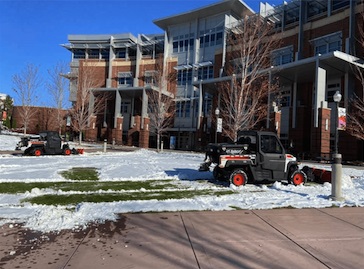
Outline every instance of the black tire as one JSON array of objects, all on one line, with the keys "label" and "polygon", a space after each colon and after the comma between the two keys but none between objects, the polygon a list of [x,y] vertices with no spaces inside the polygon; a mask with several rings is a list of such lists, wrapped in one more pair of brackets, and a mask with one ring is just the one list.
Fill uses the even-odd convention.
[{"label": "black tire", "polygon": [[307,176],[304,172],[300,170],[297,170],[293,172],[290,178],[290,183],[291,183],[296,186],[299,185],[303,184],[304,185],[307,181]]},{"label": "black tire", "polygon": [[38,149],[34,149],[33,154],[35,156],[41,156],[43,153],[41,149],[37,148]]},{"label": "black tire", "polygon": [[222,171],[222,169],[216,165],[213,170],[213,176],[215,180],[222,180],[224,179]]},{"label": "black tire", "polygon": [[245,171],[241,169],[237,169],[233,171],[233,172],[230,176],[230,183],[234,184],[236,186],[244,186],[248,181],[248,177]]},{"label": "black tire", "polygon": [[66,155],[71,155],[72,151],[70,150],[72,149],[66,148],[63,150],[63,154]]}]

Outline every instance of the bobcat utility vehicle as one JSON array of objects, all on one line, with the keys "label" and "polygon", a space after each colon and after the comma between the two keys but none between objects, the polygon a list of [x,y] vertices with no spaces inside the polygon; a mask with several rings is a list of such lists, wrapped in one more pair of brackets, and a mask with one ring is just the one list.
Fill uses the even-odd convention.
[{"label": "bobcat utility vehicle", "polygon": [[240,131],[238,134],[238,139],[236,143],[227,143],[209,144],[206,151],[205,161],[200,166],[200,171],[209,171],[213,163],[213,175],[215,179],[222,180],[228,180],[233,184],[237,186],[245,185],[247,183],[265,183],[279,181],[287,181],[296,185],[304,184],[307,180],[306,174],[299,169],[297,159],[291,154],[286,153],[284,148],[276,134],[272,132],[260,131]]},{"label": "bobcat utility vehicle", "polygon": [[77,154],[81,152],[75,149],[71,149],[67,143],[62,145],[62,139],[58,133],[53,131],[44,131],[39,133],[39,135],[35,136],[26,136],[21,138],[16,147],[16,150],[21,150],[22,147],[28,147],[24,151],[23,155],[33,156],[50,155],[66,155]]}]

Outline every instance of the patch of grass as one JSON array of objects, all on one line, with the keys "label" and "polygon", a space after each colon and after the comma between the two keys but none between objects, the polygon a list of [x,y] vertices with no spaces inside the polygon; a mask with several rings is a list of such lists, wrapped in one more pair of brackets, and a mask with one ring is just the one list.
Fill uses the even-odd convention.
[{"label": "patch of grass", "polygon": [[106,202],[129,201],[136,200],[154,200],[181,199],[192,198],[198,196],[214,195],[217,196],[226,195],[234,193],[233,191],[225,191],[203,190],[196,190],[192,191],[186,190],[177,190],[179,191],[147,192],[128,192],[124,193],[102,194],[97,193],[91,194],[81,194],[59,195],[46,195],[29,198],[22,200],[22,202],[29,202],[34,204],[51,205],[76,205],[82,202],[91,202],[95,203]]},{"label": "patch of grass", "polygon": [[[92,192],[100,190],[110,190],[117,191],[126,190],[124,191],[133,190],[138,190],[142,189],[153,190],[159,190],[171,188],[176,188],[176,184],[172,184],[173,180],[150,180],[146,181],[120,181],[116,182],[112,181],[97,181],[99,182],[91,181],[60,182],[36,182],[32,183],[20,182],[10,182],[0,183],[0,193],[6,193],[10,194],[23,193],[29,191],[29,192],[34,188],[45,189],[49,189],[67,191],[85,191]],[[180,186],[177,188],[181,188]]]},{"label": "patch of grass", "polygon": [[97,169],[93,167],[73,167],[73,168],[67,171],[63,171],[59,173],[66,179],[73,180],[80,180],[95,181],[99,180]]}]

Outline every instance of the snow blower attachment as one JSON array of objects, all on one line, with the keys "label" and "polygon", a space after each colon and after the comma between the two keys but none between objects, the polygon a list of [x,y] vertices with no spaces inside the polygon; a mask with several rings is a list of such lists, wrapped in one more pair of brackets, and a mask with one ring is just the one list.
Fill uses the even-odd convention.
[{"label": "snow blower attachment", "polygon": [[287,181],[295,185],[305,184],[307,180],[306,174],[298,168],[298,163],[295,156],[287,154],[276,134],[272,132],[254,131],[242,131],[238,133],[238,141],[234,143],[209,144],[207,148],[204,162],[200,166],[199,171],[209,171],[212,164],[213,166],[213,175],[216,180],[228,180],[233,184],[237,186],[244,185],[249,182],[254,183],[263,183],[279,181]]},{"label": "snow blower attachment", "polygon": [[22,137],[20,141],[17,143],[16,150],[21,150],[22,147],[27,147],[24,151],[23,155],[31,156],[52,155],[62,155],[81,154],[83,153],[83,149],[70,148],[68,143],[64,143],[62,146],[62,140],[58,133],[53,131],[45,131],[40,133],[36,136],[30,136]]}]

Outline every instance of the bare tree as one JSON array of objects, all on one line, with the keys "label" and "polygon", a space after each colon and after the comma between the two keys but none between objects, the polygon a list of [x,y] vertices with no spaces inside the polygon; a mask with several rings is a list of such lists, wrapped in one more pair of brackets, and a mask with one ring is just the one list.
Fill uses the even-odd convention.
[{"label": "bare tree", "polygon": [[228,137],[233,141],[236,141],[238,131],[256,128],[259,123],[266,118],[268,112],[267,105],[268,95],[274,93],[278,88],[277,84],[270,80],[269,69],[272,64],[271,59],[272,51],[278,48],[279,42],[277,38],[272,33],[272,26],[258,15],[246,17],[244,20],[238,22],[228,33],[228,53],[226,69],[226,74],[231,76],[231,81],[219,84],[220,100],[220,114],[223,120],[223,134]]},{"label": "bare tree", "polygon": [[58,62],[53,68],[48,70],[49,81],[46,85],[54,106],[55,106],[56,110],[55,120],[58,128],[59,134],[61,134],[62,128],[64,121],[64,115],[63,111],[66,106],[66,88],[68,84],[67,79],[60,74],[65,74],[67,69],[67,65],[63,62]]},{"label": "bare tree", "polygon": [[22,122],[24,130],[25,135],[28,127],[33,116],[36,111],[33,107],[37,103],[38,99],[37,92],[42,83],[38,73],[38,67],[31,64],[28,64],[23,71],[19,74],[15,74],[12,79],[13,81],[14,87],[13,89],[19,99],[21,106],[19,110],[20,115]]},{"label": "bare tree", "polygon": [[[347,113],[348,119],[346,130],[352,135],[360,140],[364,140],[364,75],[363,68],[359,66],[355,65],[353,67],[354,73],[358,81],[361,86],[361,93],[355,94],[351,100],[350,99],[351,108],[348,114]],[[358,20],[357,28],[358,32],[357,39],[357,43],[363,52],[364,50],[364,30],[362,26],[364,22],[364,12],[362,11]]]},{"label": "bare tree", "polygon": [[98,114],[103,110],[105,105],[105,100],[109,99],[109,94],[106,92],[96,92],[95,89],[100,88],[104,83],[103,77],[99,75],[102,74],[101,73],[95,61],[80,61],[79,65],[78,78],[78,83],[77,100],[74,104],[71,110],[72,120],[72,126],[75,131],[79,132],[79,144],[82,144],[82,132],[86,130],[89,124],[91,117]]},{"label": "bare tree", "polygon": [[151,90],[147,92],[148,96],[148,112],[150,120],[151,130],[156,133],[157,139],[157,151],[160,151],[160,142],[161,138],[166,131],[171,125],[174,117],[175,112],[174,95],[173,90],[168,88],[175,79],[176,75],[174,70],[172,71],[169,67],[164,68],[163,62],[163,58],[161,57],[156,60],[155,68],[149,77],[152,88]]}]

